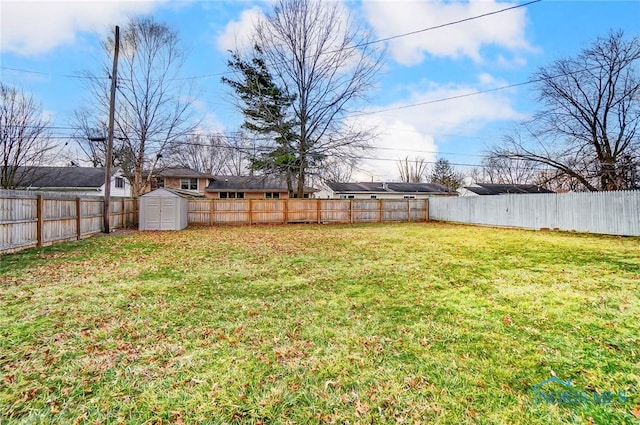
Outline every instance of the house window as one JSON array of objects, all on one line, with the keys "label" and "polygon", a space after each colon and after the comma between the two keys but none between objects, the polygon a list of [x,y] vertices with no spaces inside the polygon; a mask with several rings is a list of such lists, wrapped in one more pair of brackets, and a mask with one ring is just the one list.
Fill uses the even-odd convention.
[{"label": "house window", "polygon": [[279,192],[266,192],[265,194],[265,198],[268,199],[279,199],[280,197],[280,196]]},{"label": "house window", "polygon": [[157,186],[158,188],[162,188],[165,187],[165,182],[164,178],[158,178],[157,181]]},{"label": "house window", "polygon": [[182,179],[181,180],[181,189],[186,190],[198,190],[198,179],[196,178],[184,178]]},{"label": "house window", "polygon": [[120,177],[116,177],[115,180],[115,187],[120,189],[124,188],[124,178]]},{"label": "house window", "polygon": [[370,195],[370,199],[377,199],[377,195]]},{"label": "house window", "polygon": [[406,199],[416,199],[415,195],[404,195],[403,198]]},{"label": "house window", "polygon": [[220,199],[243,199],[244,197],[244,192],[221,192],[219,195]]}]

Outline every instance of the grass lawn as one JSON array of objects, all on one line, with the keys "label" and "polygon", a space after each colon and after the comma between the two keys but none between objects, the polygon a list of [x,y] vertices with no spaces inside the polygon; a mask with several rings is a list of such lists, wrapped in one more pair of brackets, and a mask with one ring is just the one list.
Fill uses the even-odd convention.
[{"label": "grass lawn", "polygon": [[[382,225],[191,228],[181,232],[134,233],[99,237],[0,257],[0,423],[59,424],[225,424],[382,424],[640,424],[640,239],[423,223]],[[534,386],[552,376],[571,381],[573,392],[551,382],[534,392]],[[576,397],[556,404],[539,396]]]}]

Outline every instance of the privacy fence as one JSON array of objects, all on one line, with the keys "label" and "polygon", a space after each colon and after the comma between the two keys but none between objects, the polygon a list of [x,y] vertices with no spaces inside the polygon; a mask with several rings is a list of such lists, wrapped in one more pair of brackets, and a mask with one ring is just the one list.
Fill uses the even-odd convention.
[{"label": "privacy fence", "polygon": [[[58,242],[79,239],[103,231],[103,198],[95,196],[78,196],[63,194],[0,190],[0,253],[30,247],[43,246]],[[111,198],[110,209],[110,226],[115,229],[135,225],[138,219],[137,200],[125,198]]]},{"label": "privacy fence", "polygon": [[407,221],[428,221],[428,200],[357,200],[301,199],[279,200],[210,200],[194,199],[189,201],[188,212],[188,224],[212,225],[227,224],[241,224],[245,225],[260,224],[317,223],[355,223],[378,222]]},{"label": "privacy fence", "polygon": [[[189,199],[188,204],[188,223],[196,225],[239,225],[305,223],[354,223],[408,221],[426,221],[428,217],[428,200],[325,200],[321,199],[259,200],[232,199],[228,200]],[[63,194],[0,190],[0,253],[31,247],[43,246],[58,242],[79,239],[102,231],[103,218],[103,199],[99,197],[76,196]],[[138,200],[123,198],[111,198],[111,229],[136,226],[138,222]]]},{"label": "privacy fence", "polygon": [[[511,195],[463,197],[433,197],[428,200],[327,200],[323,199],[285,200],[220,200],[190,199],[188,207],[188,223],[198,225],[235,225],[309,223],[361,223],[439,220],[473,224],[539,229],[552,229],[617,235],[640,236],[640,191],[621,191],[617,192]],[[0,253],[31,247],[48,245],[56,242],[79,239],[102,231],[103,201],[101,197],[76,196],[63,194],[0,190]],[[135,199],[111,198],[111,227],[115,229],[138,225],[138,203]]]},{"label": "privacy fence", "polygon": [[521,194],[490,196],[448,197],[431,198],[429,202],[429,219],[438,220],[474,224],[515,227],[531,229],[549,229],[617,235],[640,236],[640,191],[620,191],[555,194]]}]

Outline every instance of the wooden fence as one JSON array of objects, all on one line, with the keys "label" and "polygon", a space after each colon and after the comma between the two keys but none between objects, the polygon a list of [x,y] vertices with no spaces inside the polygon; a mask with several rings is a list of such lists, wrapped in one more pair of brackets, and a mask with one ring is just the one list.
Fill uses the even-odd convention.
[{"label": "wooden fence", "polygon": [[[37,246],[43,246],[63,241],[76,240],[103,231],[103,197],[80,196],[52,193],[38,193],[26,191],[18,191],[0,190],[0,253]],[[110,223],[112,229],[127,227],[136,224],[138,219],[137,200],[128,198],[110,198],[111,219]]]},{"label": "wooden fence", "polygon": [[202,225],[218,225],[222,224],[237,225],[304,223],[355,223],[405,221],[426,221],[428,217],[428,200],[360,200],[356,199],[346,200],[312,199],[266,200],[224,200],[190,199],[188,210],[188,223]]}]

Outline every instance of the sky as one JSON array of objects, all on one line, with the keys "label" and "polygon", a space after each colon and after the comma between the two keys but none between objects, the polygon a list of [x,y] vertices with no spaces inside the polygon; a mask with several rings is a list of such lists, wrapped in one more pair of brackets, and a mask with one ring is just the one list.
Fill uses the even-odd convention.
[{"label": "sky", "polygon": [[[342,2],[345,10],[361,25],[370,29],[375,40],[392,39],[379,44],[387,48],[387,55],[375,88],[368,93],[369,101],[358,114],[364,121],[379,130],[372,147],[358,162],[354,179],[361,181],[393,181],[399,178],[396,161],[402,158],[423,158],[430,162],[444,157],[464,173],[480,163],[488,150],[541,108],[533,84],[527,84],[537,69],[551,64],[554,60],[573,56],[613,30],[623,30],[628,37],[640,35],[640,0],[574,1],[543,0],[535,3],[486,0],[462,1],[412,0],[362,0]],[[272,9],[274,1],[159,0],[155,1],[60,1],[0,0],[0,81],[28,92],[42,104],[43,112],[52,122],[54,136],[62,141],[72,133],[71,120],[73,111],[87,104],[89,95],[80,74],[87,71],[97,72],[102,59],[99,41],[112,34],[116,25],[123,27],[129,18],[149,15],[176,30],[188,55],[181,74],[195,85],[194,104],[204,132],[233,132],[239,128],[243,118],[233,107],[228,88],[220,83],[221,74],[227,71],[228,50],[242,47],[247,41],[254,23],[261,14]],[[521,7],[475,19],[468,19],[515,6]],[[72,146],[60,154],[66,159],[75,154]]]}]

